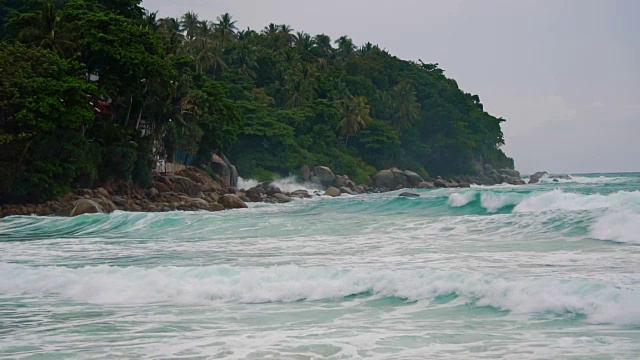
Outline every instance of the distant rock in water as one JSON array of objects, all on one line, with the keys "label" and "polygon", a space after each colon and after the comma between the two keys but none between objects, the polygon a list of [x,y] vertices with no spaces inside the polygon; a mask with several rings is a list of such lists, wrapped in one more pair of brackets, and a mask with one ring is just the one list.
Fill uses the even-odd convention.
[{"label": "distant rock in water", "polygon": [[566,174],[552,174],[554,175],[549,175],[550,180],[551,179],[558,180],[571,180],[572,178],[570,175]]},{"label": "distant rock in water", "polygon": [[534,184],[539,182],[541,178],[549,174],[545,171],[540,171],[535,173],[529,177],[529,184]]},{"label": "distant rock in water", "polygon": [[400,194],[399,193],[398,197],[420,197],[420,195],[418,194],[408,192],[404,192]]}]

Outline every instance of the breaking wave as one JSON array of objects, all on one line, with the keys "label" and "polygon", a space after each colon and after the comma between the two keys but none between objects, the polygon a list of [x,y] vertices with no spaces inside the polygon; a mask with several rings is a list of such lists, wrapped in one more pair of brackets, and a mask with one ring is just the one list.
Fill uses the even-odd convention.
[{"label": "breaking wave", "polygon": [[621,288],[610,284],[584,280],[532,279],[488,276],[475,273],[416,270],[377,271],[366,269],[342,269],[326,267],[301,267],[292,265],[263,268],[241,268],[226,266],[182,267],[158,267],[154,268],[97,266],[76,268],[54,267],[30,267],[21,265],[2,263],[0,269],[3,276],[0,280],[0,292],[1,296],[38,295],[55,295],[81,302],[118,305],[143,304],[156,304],[205,305],[217,302],[240,303],[252,303],[339,300],[354,295],[374,297],[399,297],[410,301],[431,300],[445,296],[456,296],[475,306],[487,306],[519,314],[564,313],[582,314],[592,323],[640,324],[640,309],[636,306],[640,299],[640,288]]}]

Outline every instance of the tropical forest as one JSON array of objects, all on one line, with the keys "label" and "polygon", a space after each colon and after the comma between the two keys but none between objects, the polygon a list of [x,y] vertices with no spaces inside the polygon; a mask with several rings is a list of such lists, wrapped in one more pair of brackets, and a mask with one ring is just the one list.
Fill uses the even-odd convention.
[{"label": "tropical forest", "polygon": [[223,154],[236,166],[241,177],[263,180],[300,173],[301,166],[327,166],[359,183],[366,183],[377,170],[395,167],[410,169],[425,177],[477,173],[478,165],[489,164],[496,168],[513,168],[513,161],[500,150],[504,142],[501,124],[504,120],[486,113],[478,95],[466,93],[436,63],[400,59],[374,43],[355,44],[347,35],[334,38],[324,34],[310,34],[285,24],[267,24],[261,29],[242,28],[232,14],[220,14],[216,19],[206,19],[191,11],[178,18],[163,18],[151,9],[143,9],[140,0],[3,0],[0,9],[0,202],[45,201],[79,187],[90,187],[110,180],[148,184],[159,160],[209,169],[212,154]]}]

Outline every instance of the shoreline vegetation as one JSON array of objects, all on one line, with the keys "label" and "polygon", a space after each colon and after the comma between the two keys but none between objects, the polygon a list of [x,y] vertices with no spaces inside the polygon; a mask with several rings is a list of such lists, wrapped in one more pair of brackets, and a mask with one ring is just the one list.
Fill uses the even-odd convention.
[{"label": "shoreline vegetation", "polygon": [[[260,30],[240,29],[231,14],[223,14],[211,22],[190,11],[179,18],[162,18],[140,6],[141,0],[5,0],[0,9],[0,215],[68,215],[86,212],[196,210],[221,210],[243,205],[247,201],[285,202],[292,197],[305,197],[304,192],[285,194],[269,185],[276,178],[293,175],[302,181],[322,185],[330,194],[375,192],[401,188],[466,186],[473,184],[525,183],[501,148],[505,144],[500,124],[506,120],[486,113],[478,95],[465,93],[437,64],[402,60],[370,42],[358,46],[346,35],[333,40],[328,35],[296,31],[286,24],[269,24]],[[237,189],[237,175],[258,180],[263,185],[242,191]]]}]

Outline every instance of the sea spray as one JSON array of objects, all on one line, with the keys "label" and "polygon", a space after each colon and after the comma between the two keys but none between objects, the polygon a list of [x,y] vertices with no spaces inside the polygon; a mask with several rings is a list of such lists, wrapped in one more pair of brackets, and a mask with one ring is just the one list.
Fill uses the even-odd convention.
[{"label": "sea spray", "polygon": [[[283,178],[279,178],[271,182],[274,186],[278,187],[281,191],[290,193],[299,190],[306,190],[311,193],[315,191],[321,191],[325,189],[321,185],[308,182],[300,182],[296,176],[290,176]],[[238,188],[245,190],[258,185],[259,181],[252,179],[247,179],[239,178],[238,183]]]}]

